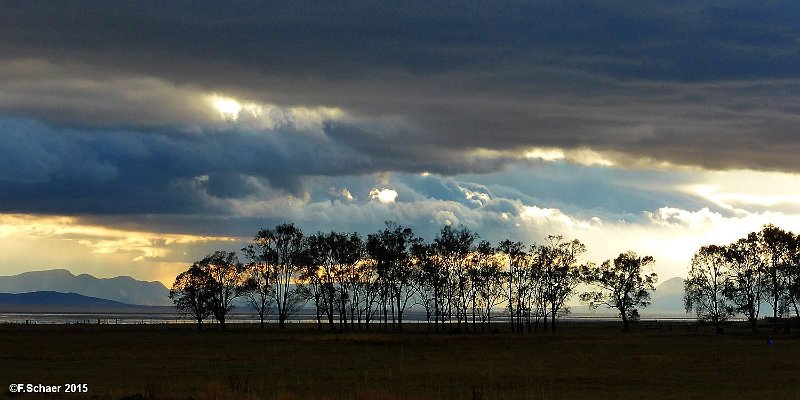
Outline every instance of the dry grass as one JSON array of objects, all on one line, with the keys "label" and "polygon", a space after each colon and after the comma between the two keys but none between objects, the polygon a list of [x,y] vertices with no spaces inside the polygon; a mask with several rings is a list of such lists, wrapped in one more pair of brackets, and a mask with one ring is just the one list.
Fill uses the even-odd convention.
[{"label": "dry grass", "polygon": [[[646,398],[679,399],[748,399],[753,398],[800,399],[797,373],[800,369],[800,339],[784,333],[767,346],[767,335],[730,334],[719,336],[704,332],[653,330],[625,334],[609,328],[566,327],[561,332],[518,335],[504,334],[449,334],[360,332],[337,334],[294,327],[287,332],[235,326],[227,332],[211,331],[196,332],[189,326],[0,326],[0,384],[21,383],[89,383],[88,397],[102,399],[355,399],[359,400],[398,399],[633,399]],[[35,398],[27,393],[17,398]]]}]

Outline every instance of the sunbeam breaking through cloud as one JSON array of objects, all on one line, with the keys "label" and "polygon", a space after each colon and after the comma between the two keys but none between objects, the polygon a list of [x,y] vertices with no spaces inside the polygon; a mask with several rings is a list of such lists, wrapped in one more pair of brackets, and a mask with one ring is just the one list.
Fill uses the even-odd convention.
[{"label": "sunbeam breaking through cloud", "polygon": [[[262,5],[171,2],[157,9],[134,3],[123,17],[113,4],[95,4],[90,12],[60,13],[30,2],[6,6],[0,20],[0,76],[0,244],[11,250],[0,263],[0,272],[11,274],[33,268],[67,267],[104,276],[117,273],[160,280],[218,246],[234,250],[260,228],[291,220],[310,232],[331,230],[373,232],[389,219],[411,226],[429,239],[443,225],[467,225],[487,240],[543,241],[548,234],[562,234],[586,241],[590,256],[603,259],[628,249],[653,255],[667,276],[684,276],[692,252],[704,244],[729,241],[768,223],[800,231],[800,172],[797,141],[799,77],[797,6],[779,2],[755,6],[713,2],[662,4],[654,8],[630,1],[612,4],[528,3],[425,4],[423,13],[399,4],[286,5],[282,14]],[[60,255],[29,250],[54,243]]]}]

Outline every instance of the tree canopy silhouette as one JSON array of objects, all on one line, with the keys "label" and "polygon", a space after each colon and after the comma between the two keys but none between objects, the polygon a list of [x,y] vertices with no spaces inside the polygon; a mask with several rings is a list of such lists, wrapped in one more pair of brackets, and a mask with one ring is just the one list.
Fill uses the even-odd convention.
[{"label": "tree canopy silhouette", "polygon": [[629,327],[629,321],[639,319],[637,307],[648,307],[650,298],[650,292],[655,290],[655,284],[658,278],[656,273],[643,274],[644,268],[652,268],[655,262],[652,256],[639,256],[634,252],[630,251],[621,254],[612,261],[608,259],[599,266],[591,265],[584,267],[584,279],[587,283],[595,285],[599,290],[582,293],[580,297],[593,308],[603,305],[617,309],[623,322],[623,330],[628,331]]}]

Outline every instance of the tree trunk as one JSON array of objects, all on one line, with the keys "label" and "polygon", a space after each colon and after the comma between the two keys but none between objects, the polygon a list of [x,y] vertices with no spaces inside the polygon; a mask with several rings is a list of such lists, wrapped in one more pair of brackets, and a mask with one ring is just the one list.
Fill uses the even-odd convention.
[{"label": "tree trunk", "polygon": [[543,320],[543,330],[546,332],[548,332],[548,316],[546,303],[545,302],[544,310],[542,314]]},{"label": "tree trunk", "polygon": [[[328,311],[328,321],[330,330],[333,331],[335,330],[335,325],[333,315],[334,308],[333,305],[333,299],[329,300],[329,301],[327,305]],[[340,317],[340,326],[341,324],[341,315]]]},{"label": "tree trunk", "polygon": [[509,301],[509,312],[511,328],[512,333],[516,333],[516,329],[514,317],[514,309],[512,303],[512,301]]},{"label": "tree trunk", "polygon": [[528,333],[530,333],[532,332],[531,315],[531,311],[529,308],[526,312],[526,322]]},{"label": "tree trunk", "polygon": [[474,294],[473,293],[472,300],[472,310],[471,308],[472,316],[472,325],[473,331],[477,332],[476,325],[476,298]]},{"label": "tree trunk", "polygon": [[427,331],[431,332],[431,314],[430,310],[426,310],[427,327]]},{"label": "tree trunk", "polygon": [[340,296],[340,329],[344,330],[347,329],[348,325],[347,316],[347,308],[346,299],[342,296]]},{"label": "tree trunk", "polygon": [[439,316],[440,314],[438,300],[438,290],[434,290],[434,330],[438,332],[439,328]]},{"label": "tree trunk", "polygon": [[620,310],[622,320],[623,324],[623,330],[624,332],[628,332],[629,330],[629,322],[625,310]]},{"label": "tree trunk", "polygon": [[321,319],[320,306],[319,308],[318,298],[317,300],[317,304],[315,308],[316,310],[317,325],[317,329],[320,330],[322,329]]},{"label": "tree trunk", "polygon": [[512,333],[516,332],[515,327],[514,317],[513,300],[513,265],[512,261],[508,261],[510,262],[509,267],[509,292],[508,303],[510,320],[511,328]]},{"label": "tree trunk", "polygon": [[756,311],[756,307],[753,306],[752,301],[748,306],[748,321],[750,325],[751,329],[753,333],[757,333],[758,331],[757,322],[757,318],[758,316]]},{"label": "tree trunk", "polygon": [[397,297],[397,310],[398,330],[403,330],[402,320],[403,318],[403,312],[401,308],[401,296],[399,291],[398,290]]},{"label": "tree trunk", "polygon": [[777,269],[776,262],[773,258],[773,267],[770,272],[771,274],[773,298],[773,330],[777,332],[778,330],[778,306],[779,292],[777,274]]}]

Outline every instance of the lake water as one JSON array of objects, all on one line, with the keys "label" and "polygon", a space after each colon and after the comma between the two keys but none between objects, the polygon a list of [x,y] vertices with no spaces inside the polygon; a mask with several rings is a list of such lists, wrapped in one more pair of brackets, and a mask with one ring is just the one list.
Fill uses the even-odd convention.
[{"label": "lake water", "polygon": [[[83,313],[77,312],[55,313],[0,313],[0,324],[134,324],[183,324],[196,322],[189,317],[177,312],[143,313],[122,313],[118,312],[110,313]],[[591,314],[581,315],[575,314],[558,319],[561,323],[578,322],[611,322],[620,320],[616,316]],[[644,315],[641,321],[661,321],[690,322],[696,319],[689,315],[672,314],[654,315]],[[260,323],[257,314],[248,313],[231,313],[225,321],[229,323]],[[405,315],[404,324],[426,324],[425,314],[416,312],[410,312]],[[289,323],[316,323],[316,316],[311,313],[301,313],[290,318]],[[508,316],[492,315],[492,323],[503,323],[508,321]],[[277,323],[277,319],[271,317],[266,320],[271,323]],[[327,323],[324,316],[323,323]]]}]

